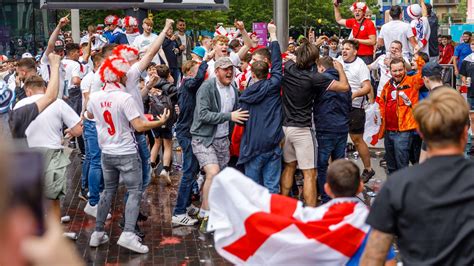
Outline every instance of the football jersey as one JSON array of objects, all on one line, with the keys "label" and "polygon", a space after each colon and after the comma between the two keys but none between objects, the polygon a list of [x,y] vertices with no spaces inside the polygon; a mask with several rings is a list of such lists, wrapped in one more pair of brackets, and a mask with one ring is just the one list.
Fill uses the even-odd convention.
[{"label": "football jersey", "polygon": [[130,94],[126,93],[123,86],[113,88],[107,87],[103,90],[91,94],[89,99],[87,111],[92,113],[95,118],[99,145],[103,153],[113,155],[122,155],[133,154],[138,151],[133,128],[130,123],[130,121],[140,116],[140,111],[136,103]]}]

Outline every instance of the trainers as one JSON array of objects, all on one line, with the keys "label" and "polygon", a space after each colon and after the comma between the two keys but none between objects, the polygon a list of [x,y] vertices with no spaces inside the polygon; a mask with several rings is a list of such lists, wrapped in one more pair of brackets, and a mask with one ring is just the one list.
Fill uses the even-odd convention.
[{"label": "trainers", "polygon": [[[95,218],[97,218],[97,216],[98,204],[94,205],[95,206],[90,205],[88,201],[84,209],[84,212],[89,215]],[[109,212],[106,219],[108,220],[112,218],[112,216]]]},{"label": "trainers", "polygon": [[199,231],[204,234],[208,233],[207,228],[208,221],[209,217],[207,215],[206,218],[205,216],[201,222],[200,226]]},{"label": "trainers", "polygon": [[97,247],[108,242],[109,240],[109,238],[105,232],[100,232],[94,231],[91,236],[91,238],[89,244],[90,247]]},{"label": "trainers", "polygon": [[78,195],[79,198],[85,201],[88,201],[88,193],[85,189],[81,189]]},{"label": "trainers", "polygon": [[173,226],[180,226],[178,225],[190,226],[194,225],[199,222],[198,221],[198,220],[191,217],[186,214],[182,214],[178,215],[173,215],[172,218],[172,222]]},{"label": "trainers", "polygon": [[122,232],[118,241],[117,242],[118,245],[138,253],[145,254],[143,253],[148,253],[149,250],[147,246],[140,243],[140,239],[139,238],[135,233],[131,232]]},{"label": "trainers", "polygon": [[190,206],[186,208],[187,210],[187,214],[190,216],[196,216],[199,212],[200,209],[195,206],[192,203]]},{"label": "trainers", "polygon": [[375,174],[375,172],[372,168],[369,172],[367,169],[364,169],[362,174],[361,177],[364,183],[367,183]]},{"label": "trainers", "polygon": [[160,174],[160,177],[164,178],[165,182],[166,180],[167,185],[171,185],[171,181],[170,177],[169,172],[163,169]]},{"label": "trainers", "polygon": [[[139,238],[143,239],[145,237],[145,233],[142,231],[141,230],[138,224],[138,222],[135,227],[135,233]],[[119,222],[119,228],[123,230],[124,230],[125,223],[125,219],[123,217]]]}]

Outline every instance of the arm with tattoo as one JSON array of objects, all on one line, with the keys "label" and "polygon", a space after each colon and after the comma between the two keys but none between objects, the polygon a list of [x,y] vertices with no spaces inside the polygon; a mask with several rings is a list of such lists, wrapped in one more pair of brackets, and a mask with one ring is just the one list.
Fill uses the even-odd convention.
[{"label": "arm with tattoo", "polygon": [[393,239],[393,235],[381,232],[375,229],[372,229],[366,246],[361,260],[361,265],[370,266],[375,266],[375,265],[379,266],[384,265],[391,244]]}]

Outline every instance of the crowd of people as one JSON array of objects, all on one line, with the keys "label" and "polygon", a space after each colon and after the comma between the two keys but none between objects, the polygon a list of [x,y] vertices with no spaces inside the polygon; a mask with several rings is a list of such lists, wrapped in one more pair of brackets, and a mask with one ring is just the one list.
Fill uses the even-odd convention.
[{"label": "crowd of people", "polygon": [[[454,48],[450,36],[438,36],[436,16],[429,5],[422,2],[406,7],[411,23],[403,21],[403,7],[396,5],[391,7],[388,20],[378,32],[372,21],[366,17],[368,6],[360,1],[351,5],[352,18],[343,18],[335,0],[334,11],[336,23],[351,29],[351,35],[343,40],[313,34],[289,43],[287,51],[280,51],[274,22],[268,23],[268,47],[260,45],[257,33],[247,33],[243,22],[236,20],[234,24],[239,33],[231,36],[216,29],[215,37],[204,36],[198,44],[186,33],[186,21],[167,19],[159,33],[155,35],[153,19],[142,20],[143,33],[139,31],[139,21],[133,17],[106,16],[104,33],[98,33],[96,27],[90,25],[79,43],[65,40],[61,30],[69,23],[68,17],[61,18],[43,53],[34,58],[26,52],[17,60],[1,60],[1,121],[8,121],[12,138],[25,142],[28,147],[42,152],[47,163],[44,172],[44,196],[53,203],[48,207],[58,222],[61,218],[60,200],[67,192],[66,170],[71,161],[64,149],[65,138],[76,144],[82,157],[81,193],[77,196],[88,202],[83,211],[97,220],[89,245],[96,248],[110,240],[104,227],[119,184],[126,186],[123,217],[119,223],[123,230],[117,244],[138,253],[150,252],[138,223],[148,219],[140,210],[142,198],[152,178],[161,178],[170,186],[173,158],[173,144],[178,142],[182,153],[182,174],[171,223],[176,226],[199,226],[202,232],[207,233],[210,208],[209,195],[213,179],[224,167],[233,166],[272,193],[291,196],[297,170],[303,174],[303,201],[306,206],[313,207],[329,202],[338,187],[325,188],[331,161],[347,158],[348,135],[364,165],[357,184],[366,183],[375,176],[365,132],[367,125],[376,125],[379,132],[369,137],[372,145],[382,139],[385,150],[384,164],[390,177],[378,196],[367,220],[372,229],[362,261],[367,263],[385,261],[393,236],[397,236],[402,259],[408,263],[473,264],[472,242],[474,235],[472,215],[474,162],[468,158],[471,153],[469,145],[474,107],[474,42],[469,31],[464,33],[462,42]],[[444,64],[452,64],[460,82],[454,89],[446,85]],[[365,119],[368,106],[375,106],[376,122]],[[467,97],[461,97],[462,87],[467,88]]]}]

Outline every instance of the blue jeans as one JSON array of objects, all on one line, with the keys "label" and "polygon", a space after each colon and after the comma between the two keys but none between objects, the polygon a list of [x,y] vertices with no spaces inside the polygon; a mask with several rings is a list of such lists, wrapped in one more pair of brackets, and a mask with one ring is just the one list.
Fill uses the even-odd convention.
[{"label": "blue jeans", "polygon": [[412,145],[413,131],[406,131],[402,132],[392,131],[385,131],[384,143],[386,152],[385,157],[387,164],[387,169],[389,174],[406,167],[409,165],[410,149]]},{"label": "blue jeans", "polygon": [[83,124],[83,134],[84,140],[86,147],[86,158],[83,164],[82,169],[82,177],[83,183],[86,177],[88,181],[89,195],[89,205],[95,206],[99,202],[101,189],[104,183],[101,165],[101,151],[98,143],[98,139],[96,127],[94,121],[85,120]]},{"label": "blue jeans", "polygon": [[257,183],[267,188],[269,192],[275,194],[280,192],[280,179],[282,170],[282,149],[278,146],[272,150],[272,151],[260,154],[250,160],[249,162],[245,163],[245,175],[247,176]]},{"label": "blue jeans", "polygon": [[[141,190],[143,194],[145,191],[149,184],[151,180],[151,169],[150,160],[151,156],[146,139],[146,135],[144,134],[135,134],[135,137],[137,142],[138,148],[138,152],[141,160],[142,174],[142,186]],[[128,196],[128,191],[125,195],[124,202],[127,202]]]},{"label": "blue jeans", "polygon": [[320,193],[323,204],[324,203],[328,202],[331,198],[327,195],[324,189],[324,186],[326,182],[327,171],[329,163],[329,158],[332,158],[332,160],[340,159],[345,157],[345,150],[347,143],[348,133],[343,133],[317,132],[318,151],[317,168],[318,173],[317,177],[318,193]]},{"label": "blue jeans", "polygon": [[191,138],[187,137],[182,137],[178,136],[178,141],[182,151],[183,161],[182,176],[177,196],[177,200],[176,205],[174,211],[174,215],[186,214],[186,209],[191,203],[191,196],[194,180],[199,171],[199,164],[197,159],[193,153],[191,142]]},{"label": "blue jeans", "polygon": [[127,189],[127,191],[130,195],[125,205],[124,213],[125,221],[124,232],[135,232],[135,227],[139,212],[139,208],[142,195],[142,179],[139,177],[143,174],[140,167],[141,163],[140,157],[136,154],[122,155],[118,155],[102,154],[102,166],[104,175],[105,187],[104,193],[99,202],[96,223],[96,231],[103,232],[105,225],[105,221],[113,200],[115,199],[115,195],[119,184],[119,178],[121,176]]}]

